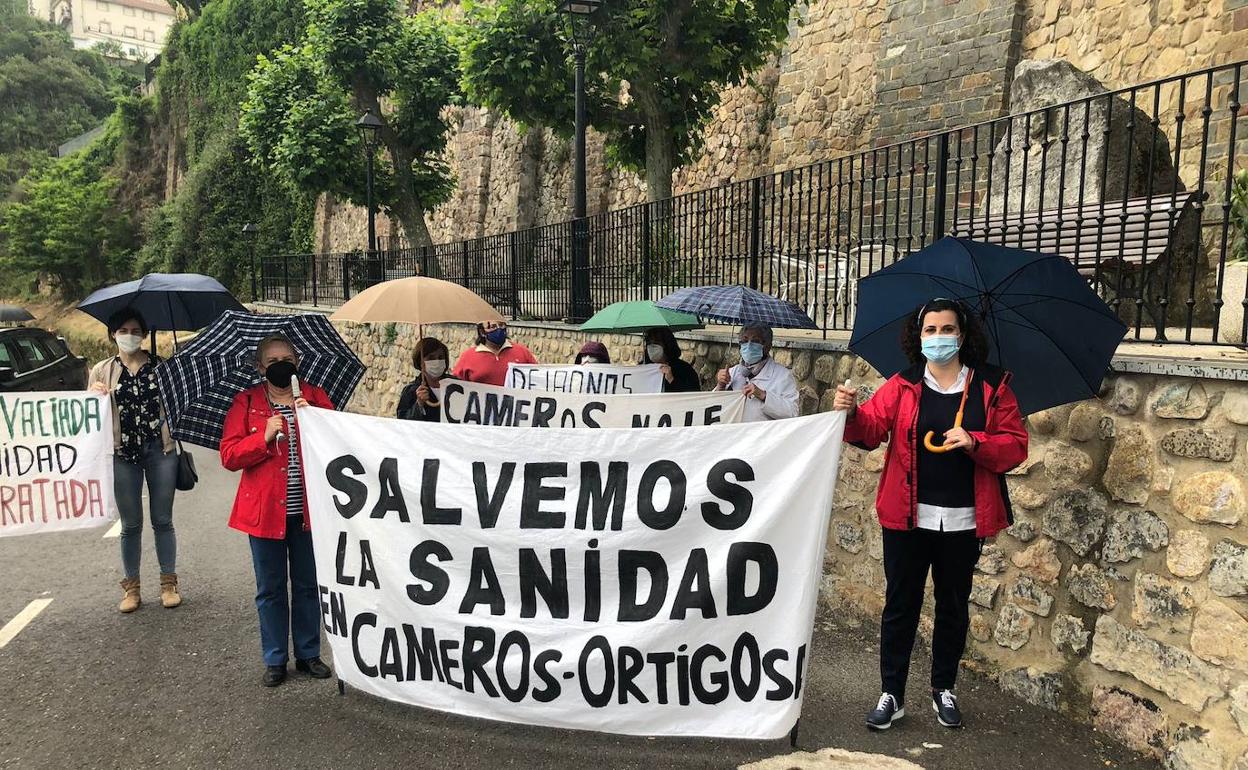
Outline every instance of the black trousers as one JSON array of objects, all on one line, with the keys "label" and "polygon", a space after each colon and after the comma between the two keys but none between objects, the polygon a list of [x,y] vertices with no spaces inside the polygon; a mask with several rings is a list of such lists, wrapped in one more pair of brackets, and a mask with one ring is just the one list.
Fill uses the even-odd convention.
[{"label": "black trousers", "polygon": [[959,662],[964,651],[969,622],[969,602],[974,570],[980,554],[981,544],[974,531],[945,532],[917,529],[901,531],[884,528],[883,533],[883,557],[886,580],[886,599],[881,621],[880,659],[882,690],[904,701],[911,655],[917,631],[929,569],[934,580],[935,618],[931,685],[933,689],[952,689],[955,685]]}]

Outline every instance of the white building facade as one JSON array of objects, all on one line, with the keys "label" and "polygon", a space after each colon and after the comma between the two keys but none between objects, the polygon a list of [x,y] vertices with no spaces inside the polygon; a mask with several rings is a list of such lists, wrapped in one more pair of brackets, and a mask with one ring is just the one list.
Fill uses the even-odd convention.
[{"label": "white building facade", "polygon": [[32,13],[64,28],[70,35],[76,48],[89,49],[101,43],[116,43],[127,58],[148,62],[162,50],[169,29],[175,21],[174,11],[168,3],[155,0],[31,0]]}]

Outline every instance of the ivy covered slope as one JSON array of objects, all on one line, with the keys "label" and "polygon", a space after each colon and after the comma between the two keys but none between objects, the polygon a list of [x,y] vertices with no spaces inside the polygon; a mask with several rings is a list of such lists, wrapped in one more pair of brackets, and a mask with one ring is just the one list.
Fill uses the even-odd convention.
[{"label": "ivy covered slope", "polygon": [[[251,245],[240,235],[243,223],[258,223],[257,254],[310,250],[315,199],[254,162],[237,134],[239,105],[246,95],[247,77],[259,57],[303,36],[303,0],[214,0],[198,8],[183,4],[184,16],[171,30],[158,72],[155,96],[135,96],[137,83],[93,53],[77,52],[59,29],[21,14],[0,15],[0,78],[0,103],[7,105],[0,122],[0,184],[9,168],[12,183],[0,189],[0,289],[12,295],[40,285],[73,302],[96,287],[153,271],[195,271],[215,276],[242,297],[249,293]],[[106,121],[109,129],[93,145],[66,158],[53,159],[56,145]],[[7,104],[20,106],[11,117]],[[31,94],[24,101],[11,94]]]},{"label": "ivy covered slope", "polygon": [[28,16],[22,3],[11,0],[0,0],[0,105],[4,106],[0,120],[0,199],[6,198],[13,184],[31,168],[54,156],[58,145],[100,125],[113,110],[115,100],[138,83],[133,76],[93,52],[75,50],[67,34],[58,27]]},{"label": "ivy covered slope", "polygon": [[[85,271],[78,262],[107,260],[118,244],[132,245],[127,221],[116,218],[116,177],[106,183],[98,170],[112,164],[112,153],[118,148],[116,128],[102,152],[70,163],[55,161],[57,146],[103,124],[123,97],[138,84],[136,77],[95,52],[75,50],[67,34],[58,27],[27,15],[24,1],[0,0],[0,241],[0,289],[7,294],[23,293],[51,265],[67,265],[69,284],[80,284]],[[110,220],[105,227],[86,221],[85,210]],[[92,242],[89,251],[82,248],[84,237]],[[95,236],[84,236],[84,230],[95,230]],[[132,111],[128,118],[138,120],[140,116]]]},{"label": "ivy covered slope", "polygon": [[145,215],[136,271],[194,271],[214,276],[241,297],[249,295],[251,245],[240,235],[243,224],[251,221],[261,228],[254,245],[257,254],[311,252],[315,198],[254,162],[238,132],[239,105],[246,96],[248,75],[260,57],[297,40],[303,35],[304,7],[302,0],[214,0],[186,10],[199,12],[179,22],[171,29],[158,74],[156,99],[157,151],[161,153],[171,198]]}]

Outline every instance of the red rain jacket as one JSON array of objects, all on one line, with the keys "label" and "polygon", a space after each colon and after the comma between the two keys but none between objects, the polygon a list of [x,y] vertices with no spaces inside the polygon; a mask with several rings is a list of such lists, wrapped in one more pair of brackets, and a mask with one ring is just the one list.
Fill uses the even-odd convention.
[{"label": "red rain jacket", "polygon": [[[230,471],[243,471],[229,522],[230,527],[256,537],[270,539],[282,539],[286,537],[287,441],[283,439],[268,443],[264,439],[266,423],[275,412],[269,404],[264,385],[260,384],[237,393],[226,417],[219,449],[222,465]],[[302,396],[310,405],[330,409],[335,408],[324,390],[314,385],[301,383]],[[305,491],[303,514],[305,532],[310,528]]]},{"label": "red rain jacket", "polygon": [[[846,425],[845,441],[870,451],[888,440],[884,468],[880,479],[876,505],[879,521],[884,528],[898,530],[913,529],[917,522],[917,459],[922,439],[916,432],[925,363],[892,376],[866,403],[861,405]],[[1016,397],[1009,387],[1010,373],[986,365],[972,372],[967,385],[970,398],[982,393],[985,407],[986,431],[969,433],[977,443],[976,449],[968,451],[976,466],[974,477],[977,537],[990,538],[1011,524],[1013,520],[1004,473],[1027,460],[1028,436],[1023,424]]]}]

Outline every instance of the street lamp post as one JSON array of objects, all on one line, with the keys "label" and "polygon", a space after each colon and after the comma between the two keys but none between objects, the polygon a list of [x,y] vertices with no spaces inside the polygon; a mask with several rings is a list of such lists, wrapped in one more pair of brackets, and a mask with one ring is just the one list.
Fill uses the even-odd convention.
[{"label": "street lamp post", "polygon": [[256,224],[249,222],[242,227],[242,233],[248,244],[249,250],[251,295],[252,301],[258,300],[257,277],[257,270],[255,248],[255,240],[261,229]]},{"label": "street lamp post", "polygon": [[587,208],[586,131],[587,126],[585,73],[587,48],[593,32],[591,21],[605,0],[561,0],[557,10],[569,18],[575,70],[574,184],[572,236],[572,284],[571,321],[580,322],[588,319],[592,306],[589,282],[589,254]]},{"label": "street lamp post", "polygon": [[371,108],[355,123],[363,141],[367,160],[366,175],[366,203],[368,215],[368,274],[370,278],[379,278],[373,264],[376,254],[375,210],[373,196],[374,163],[382,122],[379,117],[373,114]]}]

